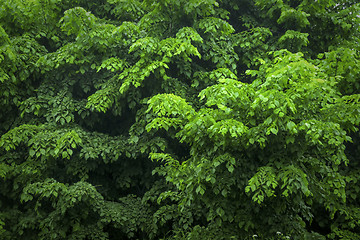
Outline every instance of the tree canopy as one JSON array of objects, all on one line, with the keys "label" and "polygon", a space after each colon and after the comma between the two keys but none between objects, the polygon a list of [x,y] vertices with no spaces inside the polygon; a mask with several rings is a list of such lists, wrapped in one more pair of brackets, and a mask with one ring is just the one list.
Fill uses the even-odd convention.
[{"label": "tree canopy", "polygon": [[360,239],[360,3],[349,0],[108,0],[1,0],[0,8],[0,239],[68,240],[161,239]]}]

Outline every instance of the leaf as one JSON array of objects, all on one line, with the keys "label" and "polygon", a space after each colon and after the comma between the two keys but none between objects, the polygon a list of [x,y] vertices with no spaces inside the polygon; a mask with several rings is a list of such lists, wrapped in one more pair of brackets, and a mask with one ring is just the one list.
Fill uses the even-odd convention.
[{"label": "leaf", "polygon": [[36,152],[32,149],[30,149],[29,153],[30,157],[33,157],[34,156]]},{"label": "leaf", "polygon": [[72,119],[71,116],[67,115],[69,116],[65,116],[67,117],[65,118],[67,123],[70,123]]}]

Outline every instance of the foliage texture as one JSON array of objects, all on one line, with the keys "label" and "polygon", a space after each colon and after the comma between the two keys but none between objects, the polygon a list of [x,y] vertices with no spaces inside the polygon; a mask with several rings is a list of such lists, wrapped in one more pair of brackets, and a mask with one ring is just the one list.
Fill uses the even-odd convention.
[{"label": "foliage texture", "polygon": [[360,3],[350,0],[177,0],[95,0],[2,0],[0,6],[0,237],[5,240],[18,239],[50,240],[63,239],[85,240],[142,239],[326,239],[360,239],[360,60]]}]

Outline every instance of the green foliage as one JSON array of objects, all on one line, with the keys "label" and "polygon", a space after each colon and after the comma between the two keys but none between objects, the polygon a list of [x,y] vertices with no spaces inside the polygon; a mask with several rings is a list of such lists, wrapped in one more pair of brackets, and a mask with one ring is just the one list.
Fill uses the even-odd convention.
[{"label": "green foliage", "polygon": [[[221,196],[214,198],[206,198],[207,192],[218,194],[220,188],[224,203],[230,198],[228,195],[232,188],[237,189],[239,198],[242,189],[251,196],[251,200],[259,204],[274,202],[282,202],[273,207],[274,214],[279,214],[294,208],[294,215],[299,214],[310,222],[316,213],[309,211],[312,204],[320,204],[331,213],[332,217],[341,209],[341,205],[346,201],[345,178],[338,173],[338,165],[349,163],[345,153],[345,142],[352,140],[338,122],[329,122],[326,109],[329,103],[335,103],[340,97],[329,77],[320,71],[318,67],[304,60],[302,54],[293,54],[286,51],[273,52],[273,61],[262,65],[258,71],[251,71],[247,73],[258,75],[257,79],[250,84],[241,83],[234,79],[219,78],[219,84],[208,87],[200,93],[200,99],[205,99],[207,108],[203,108],[196,112],[185,102],[181,104],[184,112],[178,115],[179,110],[171,95],[166,96],[158,95],[149,100],[149,107],[158,117],[149,123],[148,130],[161,127],[167,130],[171,127],[178,129],[177,138],[191,147],[189,159],[181,164],[168,164],[165,172],[166,180],[174,184],[181,191],[185,191],[184,202],[188,204],[195,204],[198,195],[204,195],[198,199],[211,211],[215,211],[223,221],[231,223],[234,219],[226,215],[233,210],[220,208],[215,204]],[[253,175],[245,186],[243,178],[249,174],[248,170],[239,168],[243,161],[251,162]],[[226,164],[227,174],[217,169],[225,162],[218,160],[224,151],[231,153]],[[302,231],[288,228],[283,224],[276,223],[270,232],[280,228],[289,232]],[[228,181],[223,185],[215,180],[220,176]],[[299,227],[305,223],[299,217]],[[200,180],[207,175],[208,181]],[[245,202],[246,195],[241,197]],[[236,219],[239,224],[242,219]],[[244,220],[250,224],[250,219]],[[254,231],[259,231],[254,225]],[[157,108],[153,105],[157,102]],[[226,178],[226,174],[232,177]]]},{"label": "green foliage", "polygon": [[278,239],[358,239],[360,226],[359,195],[360,114],[359,47],[360,5],[355,1],[228,0],[182,0],[178,1],[128,0],[71,1],[65,0],[3,0],[0,6],[0,239]]}]

